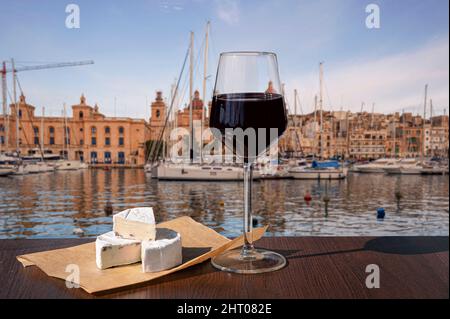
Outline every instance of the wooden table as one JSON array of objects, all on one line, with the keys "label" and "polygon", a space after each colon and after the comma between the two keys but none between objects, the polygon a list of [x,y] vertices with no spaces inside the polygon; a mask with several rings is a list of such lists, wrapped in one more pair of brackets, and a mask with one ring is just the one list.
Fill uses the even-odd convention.
[{"label": "wooden table", "polygon": [[[277,272],[257,275],[239,275],[217,271],[207,262],[137,287],[99,296],[92,296],[80,289],[66,289],[64,281],[47,276],[35,266],[24,268],[16,259],[16,255],[71,246],[93,241],[88,239],[0,240],[0,298],[184,298],[332,298],[449,298],[449,266],[448,237],[380,237],[376,238],[360,237],[269,237],[259,241],[258,246],[278,251],[287,257],[289,266]],[[380,288],[367,289],[366,284],[366,267],[370,264],[377,264],[380,270]]]}]

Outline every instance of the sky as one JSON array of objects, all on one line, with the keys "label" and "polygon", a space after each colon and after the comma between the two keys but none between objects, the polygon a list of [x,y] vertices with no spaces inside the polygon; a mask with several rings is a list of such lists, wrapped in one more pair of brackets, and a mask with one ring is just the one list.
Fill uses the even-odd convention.
[{"label": "sky", "polygon": [[[189,31],[195,32],[195,49],[197,55],[204,41],[206,21],[211,21],[209,60],[207,87],[209,97],[212,93],[219,52],[245,50],[274,51],[278,56],[281,80],[285,85],[288,104],[293,113],[293,89],[299,92],[299,113],[313,111],[314,96],[319,91],[319,62],[324,62],[324,105],[326,109],[359,111],[364,101],[366,111],[383,112],[407,111],[423,113],[424,86],[429,83],[429,96],[433,101],[433,114],[449,113],[449,4],[448,0],[264,0],[135,0],[131,1],[81,0],[0,0],[0,60],[15,59],[17,66],[24,66],[73,61],[94,60],[95,64],[86,66],[23,72],[17,75],[28,102],[39,109],[45,105],[47,115],[60,115],[64,104],[78,104],[80,95],[84,93],[90,106],[98,103],[101,112],[109,116],[123,116],[148,119],[150,112],[149,106],[157,90],[162,90],[168,98],[171,85],[180,72],[189,42]],[[66,28],[66,6],[72,2],[80,7],[80,29]],[[369,29],[366,25],[366,7],[370,4],[377,4],[380,10],[380,27]],[[194,86],[201,90],[203,60],[198,59]],[[8,89],[12,94],[12,82],[9,78]]]}]

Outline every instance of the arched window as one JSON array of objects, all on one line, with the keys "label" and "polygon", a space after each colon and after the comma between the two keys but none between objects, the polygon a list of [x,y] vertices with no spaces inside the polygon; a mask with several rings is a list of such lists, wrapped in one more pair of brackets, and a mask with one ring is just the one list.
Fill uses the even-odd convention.
[{"label": "arched window", "polygon": [[84,116],[83,111],[80,111],[79,114],[79,119],[83,119]]},{"label": "arched window", "polygon": [[33,129],[34,135],[38,135],[39,133],[39,127],[34,126]]}]

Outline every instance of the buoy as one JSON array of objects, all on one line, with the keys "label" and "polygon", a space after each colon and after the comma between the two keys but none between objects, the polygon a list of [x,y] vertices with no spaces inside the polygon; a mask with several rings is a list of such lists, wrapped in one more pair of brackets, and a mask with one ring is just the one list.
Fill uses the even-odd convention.
[{"label": "buoy", "polygon": [[311,201],[312,199],[312,197],[308,191],[304,196],[304,200],[307,202]]},{"label": "buoy", "polygon": [[378,208],[377,211],[377,219],[384,219],[385,217],[385,209],[383,208]]},{"label": "buoy", "polygon": [[77,235],[81,235],[85,233],[84,232],[81,228],[76,228],[73,230],[73,234]]},{"label": "buoy", "polygon": [[106,216],[111,216],[113,212],[113,208],[111,203],[109,201],[106,204],[105,208],[104,206],[104,212]]}]

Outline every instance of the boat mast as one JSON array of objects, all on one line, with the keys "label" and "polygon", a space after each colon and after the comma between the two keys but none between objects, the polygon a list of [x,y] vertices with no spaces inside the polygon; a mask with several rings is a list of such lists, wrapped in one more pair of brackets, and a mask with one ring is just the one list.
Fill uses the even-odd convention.
[{"label": "boat mast", "polygon": [[[396,158],[396,121],[394,116],[393,127],[393,152],[392,150],[393,154],[393,158]],[[391,155],[392,157],[392,152]]]},{"label": "boat mast", "polygon": [[318,98],[316,94],[314,97],[314,140],[313,147],[314,145],[313,155],[313,159],[315,159],[317,151],[317,144],[316,142],[317,138],[316,134],[317,128],[316,130],[317,122],[317,110]]},{"label": "boat mast", "polygon": [[204,128],[205,116],[204,112],[206,103],[206,85],[207,75],[209,47],[209,35],[210,21],[208,21],[206,27],[205,42],[204,63],[203,87],[203,105],[201,113],[202,117],[201,118],[201,122],[200,143],[201,147],[200,148],[200,161],[202,164],[203,160],[203,132]]},{"label": "boat mast", "polygon": [[320,117],[320,142],[321,140],[320,147],[320,158],[323,159],[323,62],[320,62],[319,68],[320,70],[320,86],[319,97]]},{"label": "boat mast", "polygon": [[[4,140],[5,150],[7,150],[9,145],[8,141],[9,139],[9,128],[8,130],[9,125],[9,121],[7,107],[8,109],[7,102],[7,91],[6,70],[6,63],[7,62],[3,61],[2,68],[2,103],[3,111],[4,133]],[[2,144],[0,146],[3,148]]]},{"label": "boat mast", "polygon": [[427,105],[428,91],[428,84],[425,85],[424,103],[423,120],[422,125],[422,129],[421,148],[421,157],[420,162],[423,163],[425,150],[425,130],[426,112]]},{"label": "boat mast", "polygon": [[374,115],[375,103],[372,103],[372,109],[371,116],[370,129],[373,130],[374,128],[373,129],[374,119]]},{"label": "boat mast", "polygon": [[45,111],[45,107],[42,107],[41,127],[40,129],[41,131],[41,138],[40,136],[41,142],[40,140],[41,153],[44,153],[44,121]]},{"label": "boat mast", "polygon": [[12,68],[13,82],[13,97],[14,101],[13,101],[15,109],[16,114],[15,115],[16,135],[16,152],[19,157],[20,152],[19,137],[19,112],[17,103],[16,84],[16,71],[15,66],[14,59],[11,59]]},{"label": "boat mast", "polygon": [[[67,153],[67,158],[65,159],[69,160],[69,150],[68,135],[67,118],[66,108],[66,104],[65,102],[63,106],[64,118],[64,146],[65,150]],[[65,157],[65,152],[64,155]]]},{"label": "boat mast", "polygon": [[189,74],[190,78],[189,83],[189,110],[190,140],[189,144],[190,154],[190,161],[193,162],[193,150],[194,144],[193,146],[194,141],[193,130],[193,107],[192,103],[193,97],[193,79],[194,57],[194,32],[191,31],[190,36],[190,67]]}]

